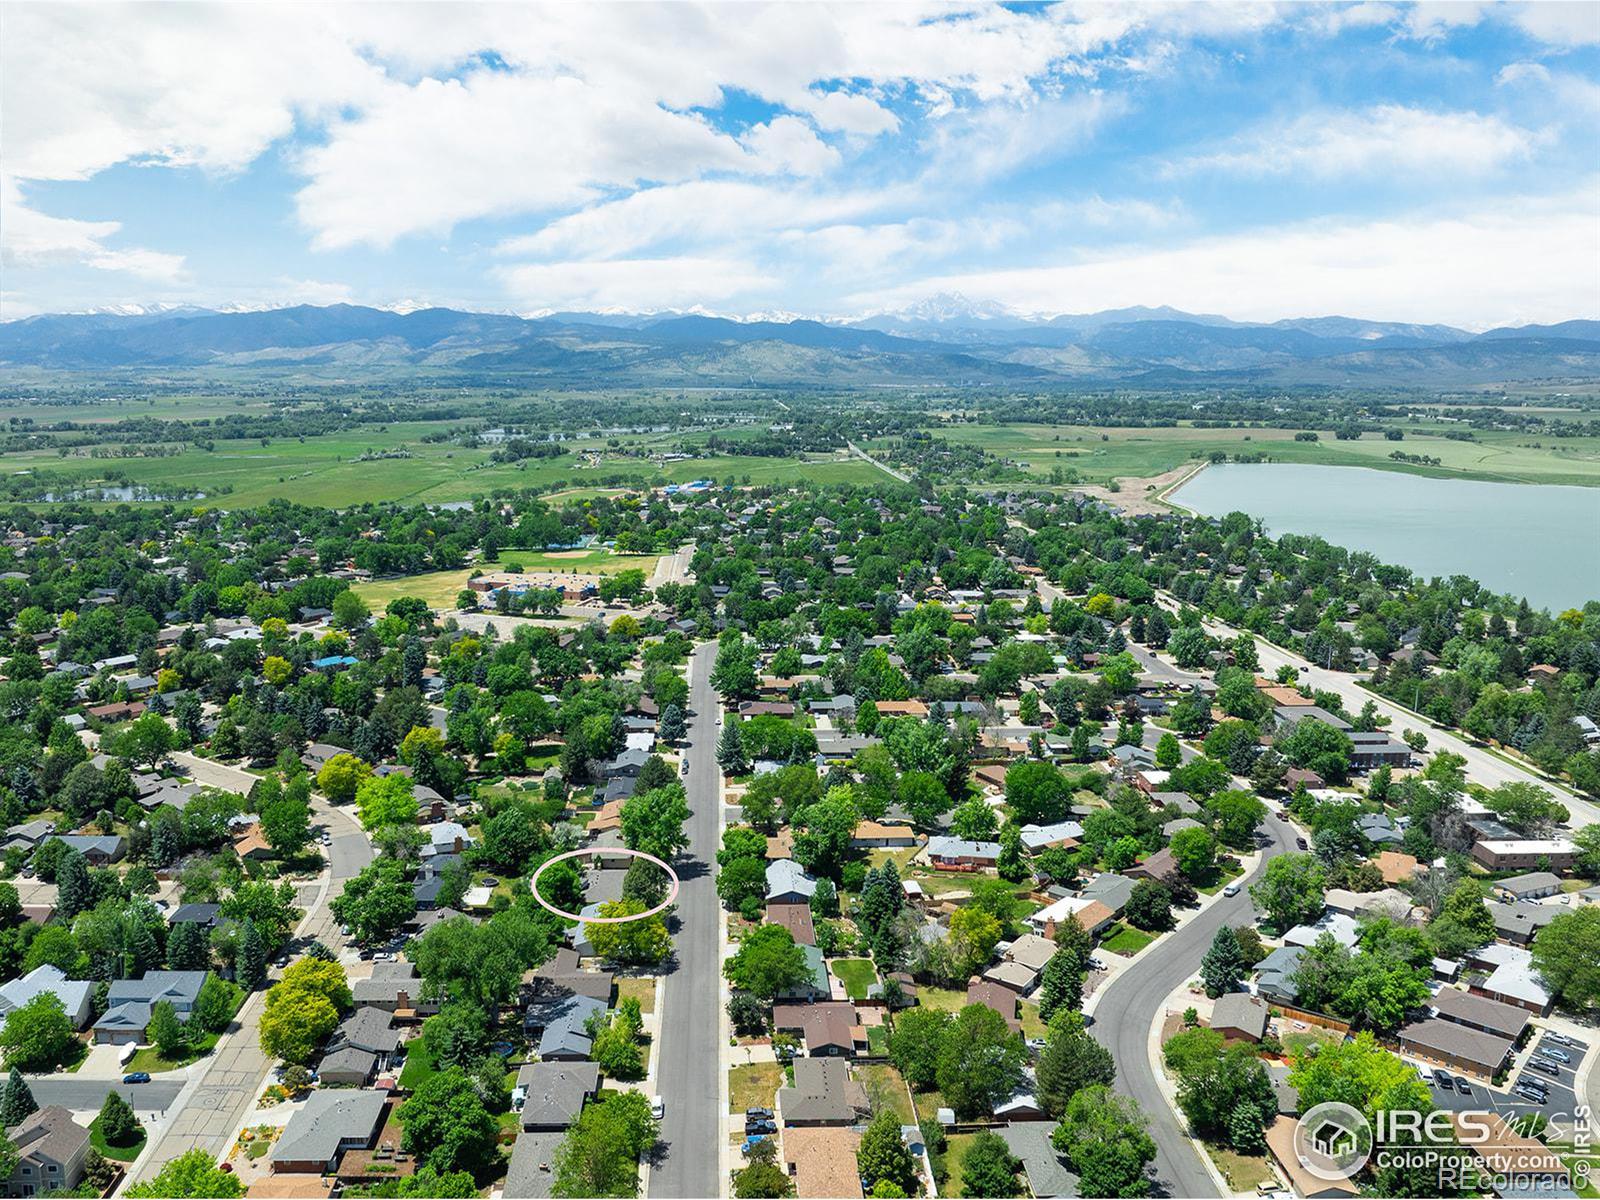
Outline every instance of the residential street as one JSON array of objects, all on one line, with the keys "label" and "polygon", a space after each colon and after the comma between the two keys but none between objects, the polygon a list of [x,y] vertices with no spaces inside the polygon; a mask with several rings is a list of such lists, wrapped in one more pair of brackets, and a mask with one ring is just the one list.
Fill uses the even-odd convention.
[{"label": "residential street", "polygon": [[[255,993],[245,1002],[232,1029],[212,1055],[191,1067],[176,1101],[176,1110],[130,1174],[141,1180],[153,1177],[166,1162],[197,1146],[219,1156],[226,1153],[239,1129],[249,1121],[255,1096],[273,1062],[260,1049],[257,1029],[264,993]],[[313,803],[313,820],[331,831],[330,870],[295,934],[301,940],[320,939],[337,951],[345,947],[327,903],[340,891],[344,880],[358,873],[373,858],[370,843],[355,821],[317,797]],[[238,790],[243,781],[227,782],[222,773],[255,778],[240,770],[182,754],[174,756],[201,781]],[[141,1087],[170,1087],[174,1084],[164,1079]]]},{"label": "residential street", "polygon": [[[1148,948],[1126,969],[1105,985],[1093,1009],[1093,1035],[1112,1052],[1117,1068],[1116,1089],[1134,1099],[1148,1117],[1157,1149],[1154,1166],[1159,1194],[1177,1197],[1206,1197],[1218,1195],[1217,1185],[1159,1085],[1150,1058],[1150,1041],[1164,1017],[1163,1004],[1170,993],[1198,971],[1201,959],[1221,926],[1254,923],[1255,915],[1247,889],[1236,896],[1224,897]],[[1240,882],[1254,882],[1272,855],[1294,851],[1296,836],[1293,829],[1270,815],[1263,826],[1271,840],[1256,869]]]},{"label": "residential street", "polygon": [[129,1085],[121,1083],[120,1079],[98,1078],[81,1079],[66,1075],[52,1076],[29,1076],[27,1080],[29,1089],[40,1106],[57,1105],[79,1112],[93,1112],[100,1108],[109,1092],[117,1091],[141,1114],[159,1114],[168,1109],[179,1095],[183,1087],[181,1078],[153,1079],[149,1084]]},{"label": "residential street", "polygon": [[[1600,807],[1578,797],[1567,789],[1554,787],[1537,773],[1498,756],[1452,732],[1434,726],[1430,721],[1358,686],[1354,676],[1313,666],[1304,658],[1256,638],[1263,675],[1272,675],[1282,665],[1297,667],[1301,684],[1337,693],[1351,713],[1358,712],[1369,699],[1375,703],[1378,712],[1390,719],[1389,731],[1396,737],[1406,728],[1419,729],[1427,734],[1429,751],[1446,750],[1466,757],[1469,780],[1492,787],[1511,782],[1530,782],[1550,793],[1570,810],[1572,828],[1600,822]],[[1203,627],[1214,636],[1233,638],[1241,631],[1208,618]],[[1165,608],[1176,609],[1176,600],[1163,592],[1159,597]]]},{"label": "residential street", "polygon": [[681,878],[675,938],[676,961],[664,987],[664,1018],[656,1073],[666,1110],[661,1126],[661,1158],[651,1168],[648,1193],[653,1197],[703,1197],[719,1195],[717,1139],[721,1136],[719,1070],[720,922],[713,867],[718,839],[719,772],[715,762],[717,698],[709,683],[717,647],[712,642],[696,648],[692,659],[690,704],[692,716],[685,748],[691,766],[686,788],[692,813],[685,827],[690,846],[674,865]]}]

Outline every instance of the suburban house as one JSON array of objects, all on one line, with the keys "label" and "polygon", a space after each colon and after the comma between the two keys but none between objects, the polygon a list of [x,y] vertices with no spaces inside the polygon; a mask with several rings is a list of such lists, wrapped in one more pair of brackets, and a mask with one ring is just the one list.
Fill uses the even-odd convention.
[{"label": "suburban house", "polygon": [[96,985],[93,981],[69,980],[58,967],[47,963],[37,967],[26,975],[0,985],[0,1027],[3,1027],[4,1018],[39,995],[47,992],[53,994],[61,1001],[67,1016],[75,1029],[82,1029],[91,1016],[93,995]]},{"label": "suburban house", "polygon": [[854,1005],[847,1001],[824,1001],[810,1004],[775,1004],[773,1011],[773,1027],[775,1031],[795,1034],[803,1039],[807,1055],[814,1057],[850,1057],[859,1045],[866,1045],[866,1032],[859,1024]]},{"label": "suburban house", "polygon": [[1473,952],[1471,956],[1475,965],[1489,968],[1489,974],[1480,982],[1469,985],[1473,994],[1525,1009],[1537,1015],[1548,1015],[1553,1003],[1553,997],[1532,962],[1531,952],[1525,948],[1499,943],[1492,943]]},{"label": "suburban house", "polygon": [[18,1162],[6,1184],[6,1196],[25,1197],[77,1187],[83,1176],[85,1158],[90,1148],[90,1134],[87,1128],[75,1122],[67,1109],[58,1105],[49,1105],[36,1110],[6,1132],[18,1155]]},{"label": "suburban house", "polygon": [[907,848],[917,845],[918,838],[911,826],[892,824],[864,819],[858,822],[853,833],[851,844],[854,849],[884,849]]},{"label": "suburban house", "polygon": [[793,1059],[794,1085],[777,1091],[777,1107],[785,1127],[826,1126],[847,1126],[855,1124],[871,1110],[863,1085],[850,1077],[848,1065],[842,1058],[804,1058]]},{"label": "suburban house", "polygon": [[513,1094],[513,1107],[520,1105],[520,1123],[523,1130],[564,1130],[576,1120],[585,1103],[597,1093],[599,1084],[598,1065],[591,1062],[540,1062],[526,1063],[519,1071]]},{"label": "suburban house", "polygon": [[782,1142],[785,1168],[800,1200],[859,1200],[863,1193],[856,1154],[862,1136],[853,1129],[836,1125],[790,1126],[786,1128]]},{"label": "suburban house", "polygon": [[372,1006],[400,1016],[411,1017],[438,1012],[438,1001],[425,1001],[421,999],[421,982],[412,963],[395,961],[375,963],[370,978],[353,980],[351,986],[354,1003],[359,1006]]},{"label": "suburban house", "polygon": [[1549,871],[1536,871],[1515,876],[1497,881],[1492,884],[1493,891],[1503,899],[1511,902],[1536,900],[1557,894],[1561,889],[1561,878]]},{"label": "suburban house", "polygon": [[936,836],[929,839],[925,852],[929,863],[939,869],[968,871],[995,866],[1001,853],[999,842],[975,841],[946,836]]},{"label": "suburban house", "polygon": [[116,835],[59,835],[58,840],[82,854],[90,866],[101,867],[108,866],[122,858],[126,851],[126,840]]},{"label": "suburban house", "polygon": [[1485,905],[1494,920],[1497,936],[1501,940],[1520,945],[1529,945],[1538,932],[1561,914],[1562,909],[1531,903],[1508,904],[1495,901],[1485,901]]},{"label": "suburban house", "polygon": [[180,1020],[187,1021],[207,975],[205,971],[151,970],[138,980],[116,980],[109,985],[106,1011],[94,1026],[94,1039],[97,1043],[122,1045],[142,1041],[156,1004],[169,1002]]},{"label": "suburban house", "polygon": [[1256,990],[1258,995],[1272,1001],[1294,1005],[1298,995],[1298,985],[1293,981],[1305,950],[1303,946],[1286,946],[1274,950],[1256,965]]},{"label": "suburban house", "polygon": [[313,1092],[301,1109],[292,1115],[270,1153],[271,1168],[275,1172],[320,1174],[334,1171],[345,1151],[371,1148],[378,1134],[389,1102],[386,1093],[369,1090],[319,1090]]},{"label": "suburban house", "polygon": [[1223,994],[1215,1002],[1209,1028],[1228,1038],[1258,1042],[1264,1037],[1270,1014],[1267,1004],[1256,996],[1236,992]]},{"label": "suburban house", "polygon": [[769,863],[766,868],[767,891],[766,898],[768,902],[807,903],[815,893],[817,885],[815,879],[791,859],[778,859]]}]

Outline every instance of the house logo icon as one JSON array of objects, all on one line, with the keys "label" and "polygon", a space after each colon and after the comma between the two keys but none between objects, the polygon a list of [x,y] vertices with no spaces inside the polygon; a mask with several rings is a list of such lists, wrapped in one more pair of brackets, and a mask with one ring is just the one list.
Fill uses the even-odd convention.
[{"label": "house logo icon", "polygon": [[1319,1178],[1331,1181],[1352,1178],[1366,1163],[1372,1151],[1372,1131],[1369,1123],[1359,1110],[1340,1102],[1324,1102],[1313,1107],[1301,1117],[1294,1130],[1294,1146],[1298,1160],[1309,1172]]}]

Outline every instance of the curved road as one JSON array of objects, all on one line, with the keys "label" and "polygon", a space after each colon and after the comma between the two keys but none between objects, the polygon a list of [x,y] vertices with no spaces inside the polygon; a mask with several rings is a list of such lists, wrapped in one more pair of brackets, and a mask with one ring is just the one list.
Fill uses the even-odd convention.
[{"label": "curved road", "polygon": [[[1156,1194],[1178,1197],[1213,1197],[1219,1194],[1214,1178],[1159,1085],[1148,1051],[1153,1029],[1162,1021],[1167,995],[1197,973],[1201,959],[1221,926],[1253,923],[1256,914],[1247,889],[1235,897],[1222,897],[1160,940],[1103,988],[1093,1010],[1095,1036],[1113,1055],[1117,1071],[1116,1090],[1132,1098],[1149,1118],[1149,1129],[1158,1149],[1154,1165]],[[1254,883],[1272,855],[1294,851],[1296,832],[1270,814],[1264,823],[1268,845],[1254,870],[1240,882]]]},{"label": "curved road", "polygon": [[[1446,750],[1466,758],[1469,779],[1492,788],[1510,782],[1529,782],[1568,807],[1572,828],[1600,822],[1600,807],[1513,761],[1499,757],[1457,733],[1434,726],[1428,718],[1408,710],[1358,685],[1354,675],[1315,666],[1303,657],[1256,636],[1262,673],[1269,675],[1285,664],[1298,669],[1300,683],[1338,694],[1348,710],[1357,713],[1369,699],[1374,703],[1378,713],[1390,720],[1389,730],[1396,736],[1407,727],[1426,731],[1430,751]],[[1211,635],[1232,639],[1243,631],[1206,616],[1202,625]],[[1163,606],[1174,612],[1180,607],[1176,598],[1163,591],[1157,595]]]}]

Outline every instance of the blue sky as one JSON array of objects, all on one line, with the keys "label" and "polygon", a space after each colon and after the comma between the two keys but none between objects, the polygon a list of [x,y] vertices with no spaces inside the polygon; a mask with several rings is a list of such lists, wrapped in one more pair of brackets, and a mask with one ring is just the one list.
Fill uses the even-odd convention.
[{"label": "blue sky", "polygon": [[1253,320],[1336,314],[1484,327],[1600,315],[1600,4],[727,5],[199,4],[17,4],[0,9],[0,316],[167,303],[254,307],[290,303],[438,304],[529,313],[568,309],[856,316],[962,307],[1040,315],[1159,304]]}]

